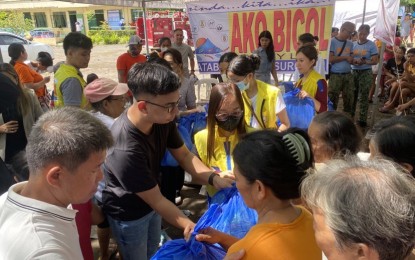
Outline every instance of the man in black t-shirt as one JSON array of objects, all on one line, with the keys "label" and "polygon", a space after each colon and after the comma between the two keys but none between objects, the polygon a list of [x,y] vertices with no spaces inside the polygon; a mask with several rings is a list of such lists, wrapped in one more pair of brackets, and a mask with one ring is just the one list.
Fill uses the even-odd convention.
[{"label": "man in black t-shirt", "polygon": [[178,111],[177,107],[179,102],[179,90],[180,85],[178,77],[168,68],[158,64],[146,63],[133,65],[128,76],[128,86],[135,98],[133,105],[117,119],[111,129],[115,144],[108,152],[104,167],[106,186],[103,192],[103,208],[108,217],[109,222],[124,259],[149,259],[157,250],[160,238],[161,226],[161,216],[170,223],[185,230],[185,235],[189,235],[195,224],[182,213],[174,204],[163,197],[159,189],[159,173],[160,163],[167,148],[179,163],[182,168],[191,174],[198,181],[202,184],[213,183],[215,187],[219,189],[231,186],[231,180],[222,178],[214,173],[186,148],[173,121]]}]

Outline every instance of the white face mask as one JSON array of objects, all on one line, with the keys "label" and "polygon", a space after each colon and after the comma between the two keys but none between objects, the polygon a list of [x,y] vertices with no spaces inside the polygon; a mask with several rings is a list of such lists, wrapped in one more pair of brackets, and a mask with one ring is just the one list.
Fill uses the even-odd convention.
[{"label": "white face mask", "polygon": [[161,47],[161,52],[163,52],[167,51],[168,47]]}]

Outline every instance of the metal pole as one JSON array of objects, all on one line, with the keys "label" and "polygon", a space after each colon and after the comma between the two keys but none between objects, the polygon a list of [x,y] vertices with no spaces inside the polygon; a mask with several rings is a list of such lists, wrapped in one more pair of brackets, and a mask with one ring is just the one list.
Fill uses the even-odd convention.
[{"label": "metal pole", "polygon": [[373,99],[374,100],[373,105],[373,110],[371,120],[371,124],[369,125],[373,126],[374,125],[375,117],[375,113],[378,111],[374,111],[377,109],[379,100],[378,95],[379,91],[379,87],[381,79],[383,66],[383,56],[385,49],[386,45],[383,41],[381,46],[380,53],[380,59],[378,64],[377,79],[376,77],[375,91]]},{"label": "metal pole", "polygon": [[365,20],[366,6],[366,4],[367,0],[364,0],[363,16],[362,20],[362,24],[364,24]]},{"label": "metal pole", "polygon": [[147,56],[150,52],[149,51],[148,40],[147,33],[146,16],[146,9],[145,2],[146,1],[142,0],[143,16],[144,32],[146,46],[146,50]]}]

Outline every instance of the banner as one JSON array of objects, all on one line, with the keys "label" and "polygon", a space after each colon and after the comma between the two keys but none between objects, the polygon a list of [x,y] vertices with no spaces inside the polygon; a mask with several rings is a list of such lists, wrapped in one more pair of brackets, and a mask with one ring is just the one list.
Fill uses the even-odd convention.
[{"label": "banner", "polygon": [[394,46],[397,22],[397,18],[398,14],[400,1],[392,0],[381,0],[379,6],[377,17],[378,17],[376,24],[374,32],[374,37],[380,40],[388,45]]},{"label": "banner", "polygon": [[326,60],[327,64],[331,28],[332,26],[335,0],[286,0],[252,1],[234,0],[227,3],[221,1],[199,2],[190,2],[186,3],[190,23],[195,45],[195,51],[200,73],[219,74],[218,62],[221,55],[230,51],[240,54],[250,54],[259,47],[258,35],[265,30],[270,31],[273,36],[274,46],[276,57],[276,71],[282,73],[292,73],[295,69],[295,64],[298,36],[307,32],[319,37],[317,47],[320,57]]}]

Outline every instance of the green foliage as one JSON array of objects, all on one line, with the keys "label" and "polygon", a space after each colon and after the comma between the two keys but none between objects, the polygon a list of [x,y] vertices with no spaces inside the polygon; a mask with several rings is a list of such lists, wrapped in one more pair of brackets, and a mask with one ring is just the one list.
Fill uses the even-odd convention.
[{"label": "green foliage", "polygon": [[90,30],[88,34],[88,35],[91,39],[94,45],[105,44],[127,44],[129,40],[130,36],[135,34],[135,30],[111,30],[110,27],[104,25],[99,28],[95,30]]},{"label": "green foliage", "polygon": [[0,28],[9,28],[16,34],[23,35],[28,31],[34,29],[34,25],[32,20],[28,19],[24,19],[24,16],[22,12],[12,11],[0,11]]}]

